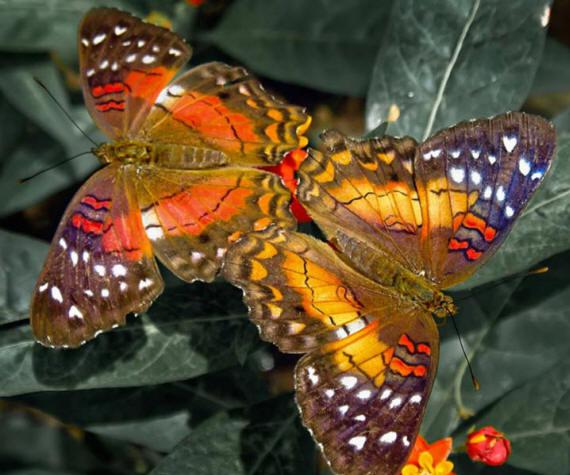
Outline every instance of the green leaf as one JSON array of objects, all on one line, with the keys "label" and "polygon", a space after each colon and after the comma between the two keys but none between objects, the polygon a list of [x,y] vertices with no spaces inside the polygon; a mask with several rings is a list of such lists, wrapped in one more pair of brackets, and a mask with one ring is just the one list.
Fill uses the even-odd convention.
[{"label": "green leaf", "polygon": [[17,234],[4,231],[0,231],[0,324],[21,319],[27,318],[30,298],[35,282],[47,253],[48,246],[43,242]]},{"label": "green leaf", "polygon": [[17,401],[45,412],[67,424],[72,424],[91,432],[145,446],[159,452],[170,452],[190,433],[191,427],[219,412],[246,407],[269,397],[266,385],[259,372],[251,367],[235,367],[216,373],[208,374],[188,381],[152,386],[115,389],[101,389],[86,391],[45,392],[19,396]]},{"label": "green leaf", "polygon": [[[570,270],[570,252],[555,257],[550,261],[551,271],[545,274],[527,277],[513,294],[517,282],[506,283],[492,289],[473,295],[469,299],[459,301],[461,311],[458,320],[474,370],[481,383],[481,390],[477,392],[473,390],[464,359],[459,349],[457,341],[448,333],[441,346],[441,359],[438,373],[422,431],[433,438],[449,435],[462,424],[458,409],[477,415],[495,402],[523,385],[528,384],[568,356],[568,336],[570,332],[570,311],[567,303],[570,299],[570,283],[567,277]],[[529,427],[533,426],[533,412],[520,410],[519,417]]]},{"label": "green leaf", "polygon": [[482,425],[491,424],[504,432],[512,443],[513,451],[508,463],[512,466],[545,475],[557,475],[570,472],[570,461],[568,448],[570,444],[570,363],[568,359],[570,354],[567,350],[562,358],[550,369],[531,381],[509,393],[496,404],[492,408],[478,424]]},{"label": "green leaf", "polygon": [[385,120],[391,106],[396,105],[400,111],[400,118],[390,127],[395,135],[410,135],[418,139],[424,139],[436,131],[464,119],[489,116],[508,110],[519,109],[528,93],[542,53],[545,33],[541,18],[550,2],[545,0],[514,0],[507,2],[492,0],[436,0],[424,1],[404,0],[396,3],[387,33],[377,57],[367,99],[366,123],[369,131]]},{"label": "green leaf", "polygon": [[530,95],[536,95],[566,92],[570,90],[570,48],[563,44],[552,38],[548,37],[545,44],[541,62],[536,73],[530,93]]},{"label": "green leaf", "polygon": [[196,284],[181,285],[167,290],[144,316],[136,320],[130,319],[128,325],[101,336],[76,350],[56,350],[44,348],[32,341],[31,332],[28,327],[10,328],[0,332],[0,396],[17,395],[36,391],[136,386],[161,383],[191,378],[227,367],[236,363],[235,351],[233,344],[236,333],[245,325],[249,325],[241,299],[240,292],[226,284]]},{"label": "green leaf", "polygon": [[510,235],[490,261],[461,287],[470,288],[496,279],[504,276],[531,269],[543,260],[560,252],[570,249],[570,208],[568,204],[570,199],[570,135],[563,135],[558,138],[557,153],[549,173],[528,206],[518,218]]},{"label": "green leaf", "polygon": [[570,134],[570,109],[566,109],[566,110],[556,116],[553,120],[555,126],[558,134]]},{"label": "green leaf", "polygon": [[138,10],[136,2],[131,2],[115,0],[95,1],[91,0],[50,0],[46,2],[39,2],[35,0],[4,0],[0,5],[0,48],[4,50],[22,52],[37,52],[51,50],[57,50],[62,54],[75,56],[77,37],[77,29],[82,16],[91,8],[98,6],[113,6],[129,10],[134,9]]},{"label": "green leaf", "polygon": [[186,473],[195,475],[230,474],[234,475],[245,474],[240,457],[240,434],[246,422],[239,419],[232,419],[225,412],[213,417],[202,424],[152,471],[150,475],[176,475]]},{"label": "green leaf", "polygon": [[251,407],[246,412],[247,418],[250,422],[243,432],[243,458],[247,471],[247,475],[316,475],[320,473],[316,462],[315,451],[315,445],[306,429],[302,426],[294,398],[292,394],[287,394]]},{"label": "green leaf", "polygon": [[204,35],[205,39],[211,41],[226,52],[258,73],[280,81],[290,82],[338,94],[363,95],[368,85],[375,55],[382,40],[393,1],[355,0],[348,2],[333,2],[325,0],[314,0],[310,2],[303,0],[236,0],[229,8],[214,31]]}]

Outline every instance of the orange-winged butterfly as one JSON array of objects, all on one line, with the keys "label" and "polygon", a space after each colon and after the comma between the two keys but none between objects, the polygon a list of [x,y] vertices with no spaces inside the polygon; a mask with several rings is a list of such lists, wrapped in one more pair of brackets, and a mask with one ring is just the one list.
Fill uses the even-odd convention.
[{"label": "orange-winged butterfly", "polygon": [[127,313],[145,311],[164,288],[154,256],[181,279],[211,281],[219,270],[229,239],[247,231],[262,229],[272,222],[289,228],[295,225],[288,209],[288,194],[276,176],[252,167],[279,162],[285,152],[307,145],[307,139],[302,136],[311,121],[302,108],[285,104],[272,97],[244,69],[219,63],[209,63],[190,70],[169,84],[178,69],[188,61],[191,51],[182,38],[170,31],[144,22],[118,9],[98,8],[87,13],[79,27],[80,72],[85,103],[95,122],[114,142],[98,146],[93,152],[106,166],[91,177],[77,192],[62,218],[34,292],[30,313],[36,341],[48,346],[76,347],[103,331],[124,323]]},{"label": "orange-winged butterfly", "polygon": [[442,290],[465,280],[497,250],[550,166],[555,146],[555,130],[545,119],[521,113],[508,113],[498,117],[461,123],[438,133],[420,145],[412,138],[381,137],[363,141],[348,138],[333,130],[322,134],[327,153],[312,150],[300,169],[299,199],[329,240],[330,246],[309,236],[275,227],[241,237],[228,251],[223,270],[226,279],[242,288],[253,321],[258,325],[262,336],[286,352],[307,353],[296,365],[296,397],[305,425],[309,428],[335,473],[346,475],[398,474],[415,442],[437,368],[440,339],[433,316],[444,317],[456,313],[455,303]]}]

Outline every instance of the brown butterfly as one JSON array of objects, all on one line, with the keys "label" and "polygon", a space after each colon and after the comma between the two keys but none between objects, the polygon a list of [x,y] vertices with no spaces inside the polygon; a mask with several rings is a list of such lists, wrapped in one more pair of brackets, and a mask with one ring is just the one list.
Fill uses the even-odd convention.
[{"label": "brown butterfly", "polygon": [[163,282],[156,265],[155,256],[178,277],[189,282],[197,279],[211,282],[217,273],[230,239],[244,232],[262,229],[271,223],[293,228],[295,222],[288,211],[288,194],[277,177],[251,167],[279,162],[285,152],[306,145],[307,139],[302,136],[311,121],[302,108],[285,104],[273,98],[242,68],[213,63],[195,67],[169,84],[180,67],[188,61],[191,51],[182,38],[170,31],[144,22],[116,9],[98,8],[87,13],[79,29],[80,72],[85,103],[95,122],[114,142],[98,146],[93,152],[106,166],[91,177],[76,194],[62,218],[34,292],[30,315],[35,338],[44,345],[75,347],[104,331],[124,323],[128,312],[144,312],[163,289]]},{"label": "brown butterfly", "polygon": [[434,318],[456,314],[453,298],[441,291],[468,278],[497,250],[549,168],[555,147],[555,128],[542,118],[521,113],[510,113],[493,118],[462,123],[438,133],[420,145],[412,138],[385,137],[359,141],[330,130],[322,135],[327,152],[312,151],[300,167],[299,199],[329,240],[331,246],[312,237],[275,227],[245,236],[229,249],[224,266],[224,277],[244,290],[245,301],[263,338],[274,343],[284,352],[309,353],[296,364],[296,397],[304,421],[335,472],[344,475],[398,474],[408,457],[418,433],[437,368],[440,340]]}]

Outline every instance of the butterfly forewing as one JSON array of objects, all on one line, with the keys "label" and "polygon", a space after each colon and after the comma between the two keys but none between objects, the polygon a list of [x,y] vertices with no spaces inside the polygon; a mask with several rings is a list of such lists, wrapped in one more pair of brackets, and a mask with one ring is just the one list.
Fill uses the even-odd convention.
[{"label": "butterfly forewing", "polygon": [[399,139],[390,137],[361,141],[348,138],[335,131],[327,131],[322,136],[327,148],[326,154],[312,150],[300,169],[300,180],[298,195],[313,218],[325,232],[329,240],[333,240],[363,271],[369,256],[358,256],[358,251],[354,246],[354,240],[363,240],[384,256],[396,261],[413,271],[421,272],[423,265],[419,242],[422,220],[420,204],[413,177],[413,158],[416,152],[416,142],[410,138]]},{"label": "butterfly forewing", "polygon": [[493,118],[466,122],[439,132],[419,147],[415,160],[416,181],[421,203],[424,226],[422,230],[422,248],[427,276],[445,288],[464,280],[493,255],[508,234],[517,218],[549,169],[555,148],[555,132],[552,124],[542,118],[521,113],[510,113]]},{"label": "butterfly forewing", "polygon": [[31,320],[35,338],[44,345],[76,347],[103,331],[124,323],[128,312],[144,312],[162,291],[163,284],[155,263],[149,242],[144,232],[133,186],[118,166],[108,166],[91,177],[77,193],[68,207],[55,235],[43,270],[38,279],[32,300],[31,311]]},{"label": "butterfly forewing", "polygon": [[230,240],[250,231],[261,230],[273,223],[285,228],[293,228],[295,224],[289,210],[289,195],[277,176],[269,173],[251,169],[233,167],[218,169],[195,171],[188,170],[180,171],[165,169],[147,169],[138,171],[135,178],[139,203],[146,232],[152,243],[153,249],[159,259],[180,278],[189,282],[196,280],[212,281],[218,272]]},{"label": "butterfly forewing", "polygon": [[172,153],[181,154],[179,145],[185,145],[186,160],[192,161],[192,154],[203,150],[214,149],[223,152],[231,162],[246,165],[263,165],[280,162],[284,153],[307,144],[307,140],[303,135],[311,120],[302,108],[281,102],[265,91],[259,82],[242,67],[231,67],[221,63],[209,63],[194,68],[183,75],[161,93],[144,126],[144,135],[163,144],[158,152],[165,156],[164,147],[171,147]]},{"label": "butterfly forewing", "polygon": [[433,316],[420,311],[395,310],[374,320],[365,328],[347,338],[327,345],[303,357],[295,370],[296,396],[304,422],[323,449],[324,454],[335,473],[351,475],[397,474],[408,457],[418,432],[437,368],[439,338]]},{"label": "butterfly forewing", "polygon": [[80,72],[85,102],[91,115],[99,127],[111,138],[133,138],[136,134],[160,92],[169,82],[180,67],[188,61],[191,51],[180,36],[168,30],[144,22],[139,19],[119,10],[106,8],[98,8],[90,11],[84,18],[79,30]]}]

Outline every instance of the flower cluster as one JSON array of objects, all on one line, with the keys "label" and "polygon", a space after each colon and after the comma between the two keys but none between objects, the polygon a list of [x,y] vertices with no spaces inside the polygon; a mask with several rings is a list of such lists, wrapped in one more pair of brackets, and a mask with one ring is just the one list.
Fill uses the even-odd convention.
[{"label": "flower cluster", "polygon": [[[452,438],[448,437],[429,444],[422,436],[418,436],[408,460],[402,470],[400,475],[456,475],[453,471],[454,465],[448,458],[452,451]],[[511,453],[511,444],[505,435],[491,426],[487,426],[469,433],[465,447],[468,457],[473,461],[483,463],[490,466],[498,466],[504,464],[508,459]]]}]

